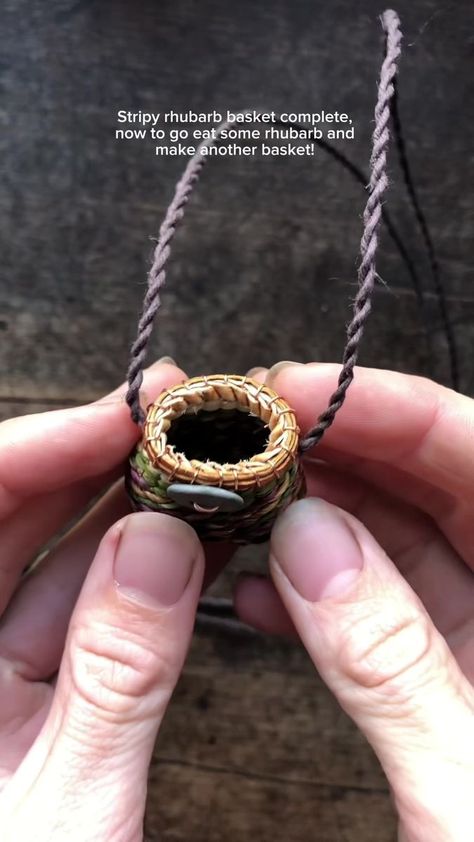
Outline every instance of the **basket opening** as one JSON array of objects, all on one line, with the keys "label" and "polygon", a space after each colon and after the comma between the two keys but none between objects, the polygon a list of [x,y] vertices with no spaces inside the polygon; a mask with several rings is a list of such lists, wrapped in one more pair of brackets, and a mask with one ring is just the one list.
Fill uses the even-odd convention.
[{"label": "basket opening", "polygon": [[175,452],[181,452],[190,460],[211,461],[223,464],[227,463],[234,464],[242,460],[246,460],[266,449],[270,429],[260,418],[242,410],[224,408],[211,411],[200,410],[195,414],[184,414],[173,420],[167,434],[167,444],[174,446]]}]

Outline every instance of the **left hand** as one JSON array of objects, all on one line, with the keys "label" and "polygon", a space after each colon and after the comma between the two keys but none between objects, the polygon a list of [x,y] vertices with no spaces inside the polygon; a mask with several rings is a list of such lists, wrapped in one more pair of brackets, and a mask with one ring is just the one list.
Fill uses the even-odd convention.
[{"label": "left hand", "polygon": [[[37,568],[22,578],[23,570],[41,548],[123,472],[124,463],[138,436],[130,417],[122,388],[91,405],[8,420],[0,426],[0,821],[3,842],[32,839],[38,842],[73,840],[141,841],[148,768],[157,731],[180,673],[191,636],[204,574],[203,550],[193,530],[183,522],[165,515],[131,514],[121,481],[116,483],[71,531],[54,544]],[[149,400],[186,375],[168,362],[155,365],[145,373],[144,388]],[[209,578],[231,555],[226,546],[206,550]]]}]

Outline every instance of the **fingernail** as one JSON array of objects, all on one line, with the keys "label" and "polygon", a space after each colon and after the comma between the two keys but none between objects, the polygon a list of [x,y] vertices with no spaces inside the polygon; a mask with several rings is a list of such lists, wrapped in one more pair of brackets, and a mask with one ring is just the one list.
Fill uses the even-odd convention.
[{"label": "fingernail", "polygon": [[283,360],[275,364],[268,370],[265,381],[266,385],[271,385],[274,381],[277,375],[284,369],[288,367],[295,366],[300,366],[304,364],[294,361],[287,360]]},{"label": "fingernail", "polygon": [[261,366],[257,366],[252,368],[247,371],[245,376],[249,378],[254,378],[258,375],[264,372],[268,372],[266,368]]},{"label": "fingernail", "polygon": [[94,405],[97,405],[113,403],[122,403],[124,399],[127,389],[127,384],[123,383],[121,385],[109,393],[100,397],[94,401]]},{"label": "fingernail", "polygon": [[153,369],[161,365],[166,364],[177,366],[177,364],[175,360],[170,356],[164,356],[153,362],[149,367],[149,369]]},{"label": "fingernail", "polygon": [[165,607],[175,604],[183,594],[191,577],[198,550],[197,539],[189,527],[169,516],[151,513],[137,513],[126,517],[114,561],[114,577],[117,587],[125,596],[142,603]]},{"label": "fingernail", "polygon": [[304,599],[314,603],[326,598],[342,596],[355,581],[363,566],[363,557],[359,544],[346,520],[337,508],[316,498],[307,498],[290,505],[277,521],[273,531],[271,543],[271,553],[293,586]]}]

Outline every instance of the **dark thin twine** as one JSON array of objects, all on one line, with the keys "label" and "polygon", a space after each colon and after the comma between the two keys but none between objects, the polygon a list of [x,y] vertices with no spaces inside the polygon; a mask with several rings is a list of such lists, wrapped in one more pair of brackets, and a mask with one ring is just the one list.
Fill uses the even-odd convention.
[{"label": "dark thin twine", "polygon": [[[395,226],[386,208],[382,207],[382,220],[406,267],[412,283],[419,307],[423,312],[424,304],[423,289],[415,267]],[[344,167],[365,190],[367,189],[368,179],[367,175],[355,164],[336,148],[331,146],[327,141],[318,138],[314,138],[314,143],[320,147]],[[275,122],[284,126],[288,125],[300,130],[305,128],[299,124],[291,121],[285,122],[277,118]]]},{"label": "dark thin twine", "polygon": [[440,273],[440,269],[433,242],[426,219],[420,204],[413,179],[401,126],[398,102],[398,89],[396,77],[393,81],[394,90],[391,105],[391,112],[396,146],[407,193],[411,203],[426,249],[435,291],[437,298],[444,332],[447,344],[451,378],[451,383],[454,389],[458,391],[460,386],[458,357],[455,337],[448,310],[446,296]]},{"label": "dark thin twine", "polygon": [[[381,70],[376,108],[367,203],[363,215],[364,229],[360,247],[361,260],[358,272],[359,289],[353,304],[353,316],[347,328],[347,339],[337,388],[331,397],[327,408],[299,445],[302,453],[319,442],[324,433],[332,424],[336,414],[344,402],[348,388],[354,377],[354,369],[365,324],[371,309],[371,298],[377,277],[375,261],[380,223],[383,219],[409,270],[418,299],[423,304],[423,294],[419,280],[401,240],[382,205],[382,198],[388,183],[386,172],[386,153],[389,141],[390,105],[395,93],[395,77],[400,50],[401,37],[399,18],[395,12],[388,10],[382,16],[382,25],[386,35],[385,54]],[[162,223],[152,265],[148,277],[148,287],[138,328],[137,337],[132,347],[128,378],[129,387],[126,397],[134,422],[143,426],[145,415],[140,405],[139,392],[143,379],[143,369],[154,319],[160,305],[160,290],[165,282],[165,267],[170,254],[170,244],[176,229],[184,214],[184,209],[194,186],[208,157],[202,150],[213,145],[222,131],[232,124],[225,122],[216,128],[216,137],[205,140],[188,163],[182,176],[176,186],[175,194]],[[363,173],[340,153],[323,141],[315,141],[339,161],[367,187]],[[407,180],[405,167],[404,174],[410,198],[418,210],[417,219],[424,219],[418,204],[411,179]],[[424,229],[425,243],[432,242],[425,222]]]}]

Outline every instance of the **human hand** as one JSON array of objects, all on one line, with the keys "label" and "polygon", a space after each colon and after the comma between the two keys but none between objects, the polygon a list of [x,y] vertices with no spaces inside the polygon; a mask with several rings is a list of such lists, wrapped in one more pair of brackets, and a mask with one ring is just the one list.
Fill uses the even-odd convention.
[{"label": "human hand", "polygon": [[[35,841],[137,842],[141,840],[148,768],[155,737],[181,669],[191,635],[204,572],[203,551],[193,530],[175,518],[144,513],[131,515],[121,482],[116,483],[72,531],[59,540],[34,572],[20,581],[23,569],[45,543],[123,472],[124,463],[138,435],[131,422],[123,388],[92,405],[9,420],[0,426],[0,831],[2,842]],[[149,399],[186,376],[172,364],[160,364],[145,372],[144,391]],[[210,578],[230,555],[229,547],[206,548],[206,561]]]},{"label": "human hand", "polygon": [[[242,619],[264,631],[298,633],[325,682],[374,747],[390,783],[400,820],[400,840],[407,842],[464,842],[472,839],[474,823],[472,792],[474,777],[474,575],[474,401],[424,379],[391,372],[359,369],[345,405],[320,445],[304,457],[308,494],[311,498],[292,504],[276,523],[271,540],[270,569],[273,582],[246,576],[236,585],[235,606]],[[337,379],[338,368],[332,365],[279,365],[270,370],[266,380],[295,410],[304,433],[324,407]],[[262,369],[251,376],[264,381],[267,372]]]}]

